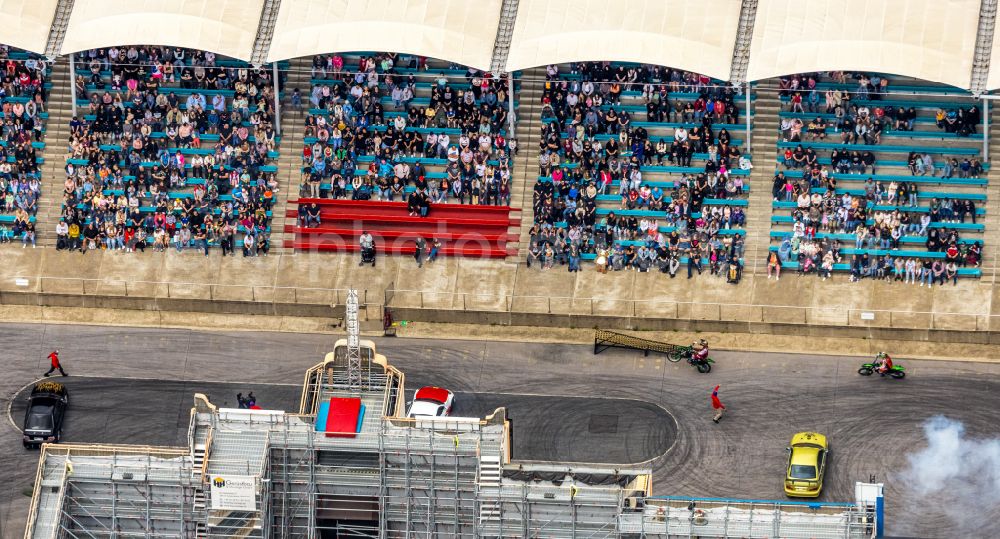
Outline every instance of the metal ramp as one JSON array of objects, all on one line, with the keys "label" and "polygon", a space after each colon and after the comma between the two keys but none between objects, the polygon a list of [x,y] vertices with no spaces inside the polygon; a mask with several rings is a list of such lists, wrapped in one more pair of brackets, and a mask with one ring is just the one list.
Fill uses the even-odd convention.
[{"label": "metal ramp", "polygon": [[676,345],[629,335],[613,331],[596,329],[594,340],[594,355],[598,354],[612,347],[634,349],[644,351],[644,356],[648,356],[650,351],[667,354],[673,362],[681,359],[690,353],[690,347]]}]

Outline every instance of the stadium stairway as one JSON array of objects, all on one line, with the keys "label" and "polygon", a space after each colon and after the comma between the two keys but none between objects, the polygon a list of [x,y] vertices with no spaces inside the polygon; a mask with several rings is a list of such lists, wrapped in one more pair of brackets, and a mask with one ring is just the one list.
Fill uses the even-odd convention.
[{"label": "stadium stairway", "polygon": [[[986,188],[987,198],[987,212],[985,220],[985,229],[983,237],[985,249],[981,265],[983,282],[997,284],[996,273],[999,268],[997,246],[1000,245],[1000,167],[991,166],[987,173],[989,183]],[[989,143],[989,161],[991,165],[995,159],[1000,158],[1000,137],[993,135],[991,130],[991,139]],[[993,102],[986,99],[985,104],[989,105]],[[996,112],[990,108],[991,115]],[[989,120],[993,121],[992,115]]]},{"label": "stadium stairway", "polygon": [[69,62],[68,57],[59,57],[52,67],[51,76],[52,87],[46,104],[49,117],[45,125],[46,130],[45,137],[46,145],[43,153],[44,163],[41,168],[42,184],[42,193],[39,199],[36,226],[37,245],[54,247],[56,243],[55,229],[61,213],[65,158],[69,135],[69,123],[73,118]]},{"label": "stadium stairway", "polygon": [[[281,253],[294,251],[291,247],[294,233],[286,231],[286,224],[294,225],[295,220],[286,217],[290,208],[289,200],[299,199],[299,188],[301,181],[301,158],[304,141],[304,131],[305,115],[308,109],[308,101],[311,90],[311,56],[291,60],[283,92],[284,98],[281,104],[281,151],[277,163],[278,171],[279,190],[273,212],[272,232],[271,239],[272,252]],[[300,92],[304,103],[300,111],[292,108],[291,96],[296,87]]]},{"label": "stadium stairway", "polygon": [[771,186],[776,164],[776,155],[773,148],[779,127],[779,115],[781,104],[777,92],[777,83],[773,78],[759,83],[756,89],[757,98],[753,100],[754,126],[752,145],[752,162],[754,167],[751,173],[750,183],[753,187],[750,191],[746,216],[745,272],[766,273],[766,260],[770,240],[769,235],[771,227],[770,219],[772,211]]},{"label": "stadium stairway", "polygon": [[533,225],[533,190],[538,173],[538,164],[539,144],[542,127],[541,118],[541,101],[544,90],[546,73],[544,68],[535,68],[523,71],[519,99],[519,115],[518,134],[519,152],[515,159],[512,184],[512,206],[521,207],[521,219],[519,231],[511,230],[511,237],[519,237],[516,246],[517,260],[525,260],[530,248],[530,230]]}]

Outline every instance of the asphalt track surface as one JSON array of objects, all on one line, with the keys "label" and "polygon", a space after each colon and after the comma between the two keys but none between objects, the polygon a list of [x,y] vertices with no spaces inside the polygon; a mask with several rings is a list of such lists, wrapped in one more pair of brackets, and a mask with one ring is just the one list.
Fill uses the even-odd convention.
[{"label": "asphalt track surface", "polygon": [[[483,417],[504,406],[513,427],[513,457],[525,460],[552,460],[576,462],[598,462],[637,463],[655,458],[665,453],[676,439],[676,423],[664,409],[649,403],[627,399],[590,399],[582,397],[553,397],[461,392],[456,394],[453,416]],[[68,443],[96,443],[162,446],[185,446],[193,393],[202,393],[220,407],[238,407],[236,394],[253,391],[259,406],[298,413],[302,386],[287,384],[242,384],[161,380],[137,380],[72,376],[55,378],[66,385],[71,399],[61,440]],[[10,414],[16,421],[23,419],[31,385],[24,387],[12,400]]]},{"label": "asphalt track surface", "polygon": [[[409,389],[435,384],[457,392],[456,415],[479,415],[507,405],[515,422],[514,458],[562,459],[613,463],[651,461],[654,494],[781,500],[786,446],[793,433],[811,429],[828,435],[832,448],[822,500],[853,501],[855,482],[873,475],[886,485],[887,528],[890,534],[920,537],[1000,537],[1000,506],[969,507],[955,493],[962,485],[921,493],[903,477],[909,456],[927,446],[922,426],[931,416],[942,415],[963,422],[968,439],[1000,438],[1000,364],[902,360],[909,375],[902,381],[857,375],[860,358],[713,351],[717,363],[711,375],[700,375],[689,366],[626,350],[609,350],[595,357],[589,346],[473,341],[376,339],[380,351],[406,374]],[[330,350],[336,337],[252,332],[227,333],[50,325],[0,325],[0,407],[19,411],[16,395],[48,368],[44,355],[58,347],[70,377],[72,406],[65,439],[135,443],[133,429],[156,417],[165,427],[148,438],[155,443],[181,444],[192,392],[207,392],[216,404],[232,405],[237,391],[254,390],[260,403],[295,408],[303,372]],[[21,449],[19,433],[10,424],[0,429],[0,537],[21,538],[38,453]],[[720,424],[711,423],[710,391],[716,383],[728,411]],[[652,423],[661,423],[647,435],[635,435]]]}]

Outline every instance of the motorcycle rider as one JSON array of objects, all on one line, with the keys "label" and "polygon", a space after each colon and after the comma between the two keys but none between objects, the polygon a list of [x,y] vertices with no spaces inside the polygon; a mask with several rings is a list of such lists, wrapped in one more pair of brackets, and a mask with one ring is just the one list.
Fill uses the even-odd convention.
[{"label": "motorcycle rider", "polygon": [[885,352],[880,352],[876,357],[876,363],[877,371],[883,376],[892,369],[893,365],[891,357]]},{"label": "motorcycle rider", "polygon": [[702,364],[707,362],[709,351],[708,342],[704,339],[700,339],[692,344],[691,361],[694,364]]}]

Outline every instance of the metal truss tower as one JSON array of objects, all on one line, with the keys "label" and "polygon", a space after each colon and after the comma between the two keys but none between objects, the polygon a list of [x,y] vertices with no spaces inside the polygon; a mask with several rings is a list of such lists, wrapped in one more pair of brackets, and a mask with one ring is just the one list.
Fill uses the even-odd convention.
[{"label": "metal truss tower", "polygon": [[356,289],[349,289],[345,310],[345,323],[348,332],[347,345],[347,353],[348,381],[350,389],[360,391],[362,387],[361,352],[360,345],[360,331],[358,317],[358,293]]}]

